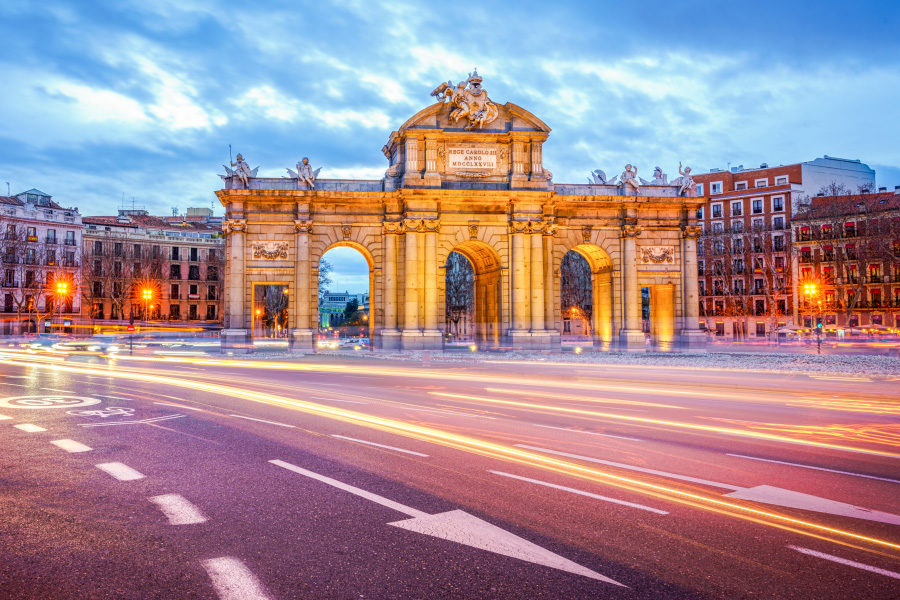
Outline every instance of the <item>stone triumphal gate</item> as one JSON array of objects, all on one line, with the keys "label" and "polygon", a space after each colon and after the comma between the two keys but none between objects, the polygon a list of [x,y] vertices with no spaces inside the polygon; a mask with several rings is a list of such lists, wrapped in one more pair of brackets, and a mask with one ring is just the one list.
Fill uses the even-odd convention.
[{"label": "stone triumphal gate", "polygon": [[226,282],[223,345],[242,346],[256,335],[281,335],[298,348],[312,347],[317,318],[318,264],[324,253],[334,246],[351,246],[366,256],[370,275],[369,333],[374,344],[387,348],[440,348],[445,307],[445,267],[450,252],[459,252],[471,262],[475,275],[475,317],[477,344],[549,349],[559,343],[561,326],[560,265],[567,251],[579,252],[590,266],[593,292],[592,328],[596,347],[644,348],[641,289],[650,288],[652,336],[662,342],[700,343],[696,245],[699,229],[692,221],[702,198],[697,198],[688,168],[672,183],[658,168],[652,181],[640,179],[630,165],[620,176],[609,178],[598,169],[587,184],[555,184],[542,161],[542,146],[551,130],[540,119],[513,103],[491,103],[476,72],[459,85],[443,84],[432,93],[440,100],[416,114],[393,133],[382,150],[390,163],[383,179],[373,181],[317,179],[306,159],[282,178],[258,178],[241,156],[222,177],[226,186],[216,194],[226,209]]}]

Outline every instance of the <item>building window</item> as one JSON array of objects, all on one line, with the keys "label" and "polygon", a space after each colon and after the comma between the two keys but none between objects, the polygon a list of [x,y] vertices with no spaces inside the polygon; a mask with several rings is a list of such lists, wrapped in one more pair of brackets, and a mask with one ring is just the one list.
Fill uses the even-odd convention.
[{"label": "building window", "polygon": [[787,185],[788,183],[788,176],[779,176],[775,178],[775,185]]},{"label": "building window", "polygon": [[778,212],[784,211],[784,198],[780,196],[776,196],[778,197],[773,197],[772,202],[773,206],[772,210]]},{"label": "building window", "polygon": [[216,261],[217,254],[215,249],[209,249],[208,252],[208,262],[212,262]]},{"label": "building window", "polygon": [[747,188],[747,183],[746,181],[742,181],[740,182],[736,182],[735,185],[735,190],[746,190]]},{"label": "building window", "polygon": [[763,199],[752,199],[752,214],[762,214],[763,210]]},{"label": "building window", "polygon": [[207,305],[206,318],[206,320],[210,320],[211,321],[216,319],[216,306],[214,305]]},{"label": "building window", "polygon": [[154,260],[159,258],[161,254],[160,247],[159,245],[153,245],[151,251],[151,256]]},{"label": "building window", "polygon": [[142,248],[140,244],[134,244],[133,247],[133,258],[140,259],[142,256]]},{"label": "building window", "polygon": [[180,319],[181,317],[180,309],[180,305],[170,305],[169,311],[170,319]]},{"label": "building window", "polygon": [[197,284],[190,284],[189,287],[189,298],[191,299],[195,299],[199,297],[198,286]]},{"label": "building window", "polygon": [[12,294],[6,293],[4,300],[4,312],[10,313],[14,311],[14,300]]},{"label": "building window", "polygon": [[[764,321],[756,321],[756,336],[760,337],[764,337],[766,334],[766,325]],[[757,312],[757,315],[762,314],[761,312]]]},{"label": "building window", "polygon": [[712,207],[712,218],[721,218],[722,216],[722,205],[720,204],[713,204]]},{"label": "building window", "polygon": [[123,243],[119,242],[115,242],[114,245],[114,256],[117,257],[122,257],[123,255],[123,250],[124,246]]},{"label": "building window", "polygon": [[198,312],[197,308],[198,308],[196,304],[192,304],[190,305],[189,306],[189,314],[188,319],[191,320],[197,320],[198,318]]},{"label": "building window", "polygon": [[31,242],[37,242],[37,236],[35,227],[26,227],[26,241]]},{"label": "building window", "polygon": [[215,286],[208,286],[207,290],[207,300],[216,300],[217,298],[217,287]]},{"label": "building window", "polygon": [[200,280],[199,269],[199,265],[189,265],[189,277],[188,275],[189,280]]},{"label": "building window", "polygon": [[723,233],[724,230],[723,223],[719,221],[712,223],[712,230],[714,234],[719,234]]},{"label": "building window", "polygon": [[737,202],[732,202],[731,207],[731,216],[740,216],[744,213],[742,211],[743,205],[742,201],[735,201]]},{"label": "building window", "polygon": [[704,209],[702,206],[696,209],[696,218],[701,221],[704,217]]},{"label": "building window", "polygon": [[698,275],[702,275],[701,276],[705,274],[705,263],[703,260],[699,260],[701,261],[698,261]]},{"label": "building window", "polygon": [[46,243],[49,244],[56,244],[56,230],[54,229],[48,229],[46,233]]},{"label": "building window", "polygon": [[856,237],[856,229],[855,222],[847,222],[844,226],[845,237]]},{"label": "building window", "polygon": [[719,182],[710,182],[710,194],[722,194],[723,184],[720,180]]},{"label": "building window", "polygon": [[218,267],[215,265],[207,265],[207,281],[218,281]]},{"label": "building window", "polygon": [[777,230],[780,230],[784,229],[784,217],[780,216],[777,216],[773,218],[773,228]]},{"label": "building window", "polygon": [[179,299],[180,293],[180,288],[179,284],[171,284],[170,289],[170,299],[175,300]]},{"label": "building window", "polygon": [[96,255],[101,255],[103,252],[103,243],[100,241],[95,241],[94,244],[94,248],[93,253]]},{"label": "building window", "polygon": [[181,279],[181,264],[171,264],[170,267],[170,279]]},{"label": "building window", "polygon": [[784,272],[785,258],[782,256],[776,256],[774,259],[775,271],[779,273]]},{"label": "building window", "polygon": [[697,192],[699,196],[703,196],[704,194],[704,184],[702,183],[698,183],[697,186]]},{"label": "building window", "polygon": [[179,248],[173,246],[171,249],[171,260],[180,260],[180,257]]},{"label": "building window", "polygon": [[758,188],[763,187],[767,187],[768,185],[768,179],[766,178],[762,178],[760,179],[756,179],[755,182],[755,187]]},{"label": "building window", "polygon": [[731,222],[731,229],[733,233],[742,233],[744,230],[744,224],[743,220],[737,219]]},{"label": "building window", "polygon": [[737,258],[733,260],[733,272],[741,275],[744,271],[743,259]]},{"label": "building window", "polygon": [[198,248],[194,247],[190,247],[190,261],[198,261],[199,259],[199,252]]},{"label": "building window", "polygon": [[5,240],[16,240],[16,226],[13,224],[7,224],[6,231]]},{"label": "building window", "polygon": [[762,231],[764,228],[764,220],[760,218],[757,218],[752,220],[752,226],[755,231]]},{"label": "building window", "polygon": [[65,245],[70,246],[74,246],[75,244],[75,232],[73,231],[66,231],[65,240]]},{"label": "building window", "polygon": [[732,246],[734,253],[743,253],[744,249],[743,248],[743,238],[737,238],[733,240]]}]

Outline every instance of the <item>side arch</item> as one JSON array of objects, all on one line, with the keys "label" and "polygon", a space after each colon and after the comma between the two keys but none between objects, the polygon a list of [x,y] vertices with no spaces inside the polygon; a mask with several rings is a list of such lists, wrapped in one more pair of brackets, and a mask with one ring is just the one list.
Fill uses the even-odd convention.
[{"label": "side arch", "polygon": [[[475,327],[474,336],[476,344],[481,347],[499,345],[502,328],[501,259],[500,255],[493,247],[481,240],[469,239],[457,243],[442,253],[442,265],[446,266],[450,253],[455,252],[469,260],[474,272],[474,323]],[[446,322],[448,308],[446,302],[446,272],[444,282],[444,313]]]},{"label": "side arch", "polygon": [[[564,246],[554,270],[558,277],[559,294],[560,298],[562,294],[561,271],[562,260],[568,252],[576,252],[586,260],[590,270],[592,291],[591,296],[592,307],[591,316],[591,326],[595,350],[602,349],[609,350],[613,342],[613,290],[613,281],[612,276],[614,264],[613,259],[602,247],[593,243],[582,242],[566,247]],[[560,306],[560,314],[558,318],[562,318],[561,312],[564,307]]]}]

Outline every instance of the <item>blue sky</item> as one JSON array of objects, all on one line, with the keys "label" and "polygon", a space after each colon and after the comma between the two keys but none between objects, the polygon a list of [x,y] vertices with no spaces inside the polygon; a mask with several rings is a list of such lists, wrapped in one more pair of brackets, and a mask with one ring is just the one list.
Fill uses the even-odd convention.
[{"label": "blue sky", "polygon": [[123,199],[162,214],[192,206],[209,206],[231,144],[266,176],[281,176],[304,155],[327,177],[380,178],[387,164],[380,150],[392,130],[431,101],[428,93],[441,81],[462,79],[476,65],[492,100],[514,102],[532,111],[553,129],[543,160],[558,182],[581,182],[594,167],[614,173],[631,161],[646,175],[658,164],[671,175],[681,160],[700,171],[731,165],[806,161],[825,154],[863,160],[877,171],[878,186],[900,185],[900,2],[814,2],[510,2],[428,3],[389,1],[215,3],[191,0],[0,3],[0,81],[0,185],[9,180],[13,194],[35,186],[85,214],[113,214]]}]

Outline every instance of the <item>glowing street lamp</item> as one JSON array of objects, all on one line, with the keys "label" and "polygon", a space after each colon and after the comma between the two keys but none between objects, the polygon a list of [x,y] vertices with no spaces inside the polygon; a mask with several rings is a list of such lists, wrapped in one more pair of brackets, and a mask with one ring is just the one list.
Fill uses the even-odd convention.
[{"label": "glowing street lamp", "polygon": [[57,297],[57,310],[61,320],[62,305],[65,299],[69,294],[69,285],[67,281],[61,280],[57,280],[55,284],[55,294]]},{"label": "glowing street lamp", "polygon": [[817,322],[817,311],[813,310],[812,298],[818,294],[818,285],[814,282],[808,282],[803,285],[803,292],[807,299],[807,304],[812,314],[812,321],[816,331],[817,347],[817,353],[821,354],[821,340],[822,324]]},{"label": "glowing street lamp", "polygon": [[153,291],[149,288],[144,288],[142,291],[142,296],[144,300],[145,306],[145,312],[144,314],[145,320],[149,320],[149,303],[153,296]]}]

